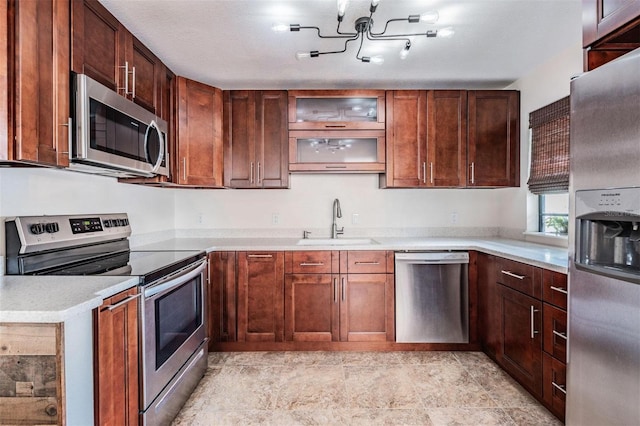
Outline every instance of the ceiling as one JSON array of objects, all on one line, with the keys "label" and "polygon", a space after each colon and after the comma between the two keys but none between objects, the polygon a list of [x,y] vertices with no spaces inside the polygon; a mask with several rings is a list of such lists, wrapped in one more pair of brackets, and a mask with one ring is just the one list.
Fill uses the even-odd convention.
[{"label": "ceiling", "polygon": [[[365,42],[362,53],[370,56],[381,54],[386,60],[381,66],[356,60],[357,42],[350,43],[346,53],[296,60],[296,51],[339,50],[345,45],[339,40],[320,40],[313,30],[277,33],[270,29],[274,23],[296,24],[319,27],[324,35],[335,34],[337,10],[336,0],[100,0],[128,29],[162,59],[174,73],[224,89],[370,88],[502,88],[530,72],[533,68],[573,46],[579,48],[581,40],[581,0],[381,0],[374,17],[374,31],[381,31],[386,20],[434,10],[439,12],[441,19],[435,24],[396,22],[389,27],[402,32],[419,32],[453,26],[456,34],[451,38],[415,37],[409,57],[402,61],[398,55],[404,45],[403,41]],[[356,18],[368,15],[370,0],[351,0],[347,7],[341,31],[352,32]]]}]

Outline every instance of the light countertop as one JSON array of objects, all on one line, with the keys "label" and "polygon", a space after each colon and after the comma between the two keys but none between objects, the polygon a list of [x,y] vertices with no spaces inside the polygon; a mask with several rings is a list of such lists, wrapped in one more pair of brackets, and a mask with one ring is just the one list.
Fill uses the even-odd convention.
[{"label": "light countertop", "polygon": [[[392,250],[396,251],[473,250],[506,258],[563,273],[567,273],[567,249],[519,241],[493,238],[404,238],[374,237],[375,244],[357,245],[298,245],[298,239],[292,238],[176,238],[156,243],[132,247],[134,251],[151,250],[166,251],[203,250],[208,252],[219,251],[280,251],[303,250]],[[47,323],[63,322],[77,314],[89,311],[101,305],[104,299],[138,284],[138,277],[60,276],[0,276],[0,322],[24,322]]]}]

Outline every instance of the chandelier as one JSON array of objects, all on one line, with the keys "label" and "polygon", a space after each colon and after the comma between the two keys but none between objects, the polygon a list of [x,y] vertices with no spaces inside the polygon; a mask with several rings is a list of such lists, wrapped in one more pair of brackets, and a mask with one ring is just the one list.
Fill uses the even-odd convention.
[{"label": "chandelier", "polygon": [[340,28],[346,11],[348,0],[337,0],[337,27],[335,35],[323,35],[317,26],[304,26],[297,24],[276,24],[272,27],[274,31],[281,32],[298,32],[302,30],[315,30],[320,39],[339,39],[344,40],[344,46],[341,50],[325,51],[314,50],[296,53],[296,59],[316,58],[322,55],[346,53],[349,43],[359,41],[359,45],[355,58],[361,62],[381,64],[385,59],[381,56],[365,56],[361,54],[365,39],[371,41],[400,41],[404,43],[400,53],[400,58],[405,59],[408,55],[412,45],[413,38],[422,36],[427,38],[440,37],[450,38],[454,33],[452,26],[436,30],[428,30],[423,32],[395,33],[387,32],[390,24],[404,21],[412,24],[422,22],[433,24],[439,19],[438,11],[431,11],[421,14],[410,15],[405,18],[399,18],[389,19],[381,32],[373,32],[374,23],[373,16],[381,0],[372,0],[369,9],[369,15],[361,17],[355,20],[355,32],[343,32]]}]

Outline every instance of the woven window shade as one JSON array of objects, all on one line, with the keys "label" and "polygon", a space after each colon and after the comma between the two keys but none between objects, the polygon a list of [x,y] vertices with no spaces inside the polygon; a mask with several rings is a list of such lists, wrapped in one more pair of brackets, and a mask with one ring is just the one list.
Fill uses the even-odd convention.
[{"label": "woven window shade", "polygon": [[569,129],[570,107],[568,96],[530,113],[530,126],[532,134],[531,164],[528,185],[530,191],[535,194],[541,194],[563,192],[567,192],[569,185]]}]

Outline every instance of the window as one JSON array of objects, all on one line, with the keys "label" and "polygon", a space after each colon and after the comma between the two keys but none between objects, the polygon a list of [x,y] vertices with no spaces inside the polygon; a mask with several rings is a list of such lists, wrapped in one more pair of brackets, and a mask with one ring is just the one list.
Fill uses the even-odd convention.
[{"label": "window", "polygon": [[568,227],[568,210],[569,198],[568,193],[559,193],[555,194],[547,194],[539,195],[539,232],[558,235],[567,235]]}]

